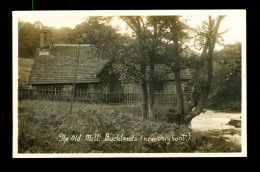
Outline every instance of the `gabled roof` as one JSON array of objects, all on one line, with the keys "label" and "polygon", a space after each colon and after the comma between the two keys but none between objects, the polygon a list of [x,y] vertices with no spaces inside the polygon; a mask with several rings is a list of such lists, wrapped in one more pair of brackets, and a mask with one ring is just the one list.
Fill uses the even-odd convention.
[{"label": "gabled roof", "polygon": [[79,59],[77,77],[76,83],[95,83],[100,81],[96,76],[104,67],[107,63],[107,60],[103,60],[95,58],[93,54],[93,48],[89,45],[82,45],[79,47],[74,44],[57,44],[53,45],[49,54],[50,55],[39,55],[34,58],[34,61],[29,79],[29,84],[56,84],[73,83],[76,61],[76,51],[80,51]]}]

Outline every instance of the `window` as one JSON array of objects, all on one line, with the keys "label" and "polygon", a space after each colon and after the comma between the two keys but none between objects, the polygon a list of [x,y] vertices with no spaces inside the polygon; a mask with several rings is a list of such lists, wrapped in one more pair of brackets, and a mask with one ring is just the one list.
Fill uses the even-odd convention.
[{"label": "window", "polygon": [[84,83],[85,84],[80,83],[76,83],[75,86],[75,90],[79,90],[79,89],[83,90],[87,90],[89,85]]},{"label": "window", "polygon": [[164,91],[164,87],[163,82],[156,82],[154,85],[154,90],[157,91]]}]

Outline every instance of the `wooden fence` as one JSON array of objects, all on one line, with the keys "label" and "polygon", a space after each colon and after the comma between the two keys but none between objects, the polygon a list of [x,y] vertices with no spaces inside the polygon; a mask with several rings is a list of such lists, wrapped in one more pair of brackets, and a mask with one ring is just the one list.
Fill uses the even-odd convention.
[{"label": "wooden fence", "polygon": [[[127,104],[140,103],[141,101],[141,93],[133,92],[134,93],[120,92],[122,93],[115,92],[113,93],[109,92],[105,93],[99,92],[87,92],[87,91],[83,89],[79,89],[74,91],[74,100],[77,101],[87,102],[91,103],[100,104]],[[55,89],[37,89],[19,88],[18,91],[18,98],[19,100],[28,99],[41,99],[63,101],[70,101],[71,97],[71,91],[67,90]],[[174,92],[170,93],[164,92],[155,92],[155,104],[175,104],[176,102],[176,93]],[[184,93],[184,98],[186,102],[190,97],[190,93]]]}]

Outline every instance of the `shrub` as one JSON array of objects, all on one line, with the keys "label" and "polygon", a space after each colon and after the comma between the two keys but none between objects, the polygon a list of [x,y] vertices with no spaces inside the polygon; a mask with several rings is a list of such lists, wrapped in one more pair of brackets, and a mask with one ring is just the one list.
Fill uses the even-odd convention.
[{"label": "shrub", "polygon": [[[234,148],[233,143],[228,142],[223,139],[211,136],[204,132],[196,132],[187,127],[165,122],[155,122],[147,119],[143,119],[139,116],[132,113],[123,112],[118,108],[111,108],[107,105],[94,105],[78,103],[74,103],[74,108],[72,113],[68,113],[69,102],[61,102],[34,100],[19,101],[19,136],[18,140],[19,152],[24,153],[43,153],[71,153],[104,152],[109,153],[116,152],[118,153],[123,152],[127,153],[158,152],[218,152],[241,151],[239,145]],[[103,139],[107,133],[114,136],[123,134],[126,137],[131,138],[134,134],[137,138],[144,137],[156,137],[160,135],[178,136],[183,133],[187,133],[191,132],[191,139],[188,141],[173,142],[159,141],[150,142],[130,141],[106,141]],[[61,133],[66,134],[70,139],[72,135],[81,136],[81,141],[69,141],[66,143],[61,142],[59,135]],[[96,142],[84,141],[86,134],[96,134],[98,133],[102,136],[102,140]],[[231,145],[233,146],[231,151]]]}]

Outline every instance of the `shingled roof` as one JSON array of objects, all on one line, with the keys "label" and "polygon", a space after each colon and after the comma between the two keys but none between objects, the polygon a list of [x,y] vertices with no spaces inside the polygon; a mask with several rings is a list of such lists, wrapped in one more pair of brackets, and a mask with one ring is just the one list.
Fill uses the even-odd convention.
[{"label": "shingled roof", "polygon": [[42,53],[34,58],[34,61],[29,79],[29,84],[59,84],[72,83],[73,81],[75,69],[76,59],[76,51],[80,52],[78,67],[77,78],[76,83],[96,83],[100,81],[96,76],[104,67],[107,63],[107,60],[103,60],[93,57],[93,48],[89,45],[82,45],[79,47],[74,44],[57,44],[52,46],[50,53]]},{"label": "shingled roof", "polygon": [[[165,65],[163,64],[156,64],[154,70],[157,72],[159,72],[165,75],[166,77],[165,81],[166,80],[171,81],[171,80],[175,80],[175,76],[173,72]],[[189,69],[183,69],[180,74],[181,80],[187,80],[191,79],[191,75]],[[149,70],[148,68],[147,70]]]},{"label": "shingled roof", "polygon": [[[175,80],[175,76],[174,74],[169,67],[168,67],[164,64],[155,64],[154,66],[154,70],[157,74],[161,74],[163,77],[162,76],[161,80],[168,81],[173,81]],[[182,69],[180,75],[181,73],[181,80],[187,80],[191,79],[191,74],[189,70],[190,69]],[[149,73],[149,67],[148,65],[146,69],[147,73]],[[137,69],[140,69],[140,65],[136,65]],[[149,78],[147,74],[147,78],[149,81],[148,77]]]},{"label": "shingled roof", "polygon": [[[34,60],[29,79],[29,84],[64,84],[73,83],[75,69],[76,59],[76,51],[80,52],[78,67],[77,78],[76,83],[98,83],[100,78],[96,77],[102,70],[104,68],[108,61],[99,59],[94,57],[93,52],[93,47],[90,45],[82,45],[78,46],[75,44],[57,44],[52,46],[51,50],[40,51],[39,55],[34,58]],[[155,71],[160,73],[167,77],[163,80],[175,80],[174,72],[167,72],[167,66],[163,64],[155,64]],[[190,71],[187,69],[181,71],[181,80],[187,80],[191,78]],[[149,71],[149,66],[147,66],[147,71]],[[138,64],[136,68],[140,67]]]}]

